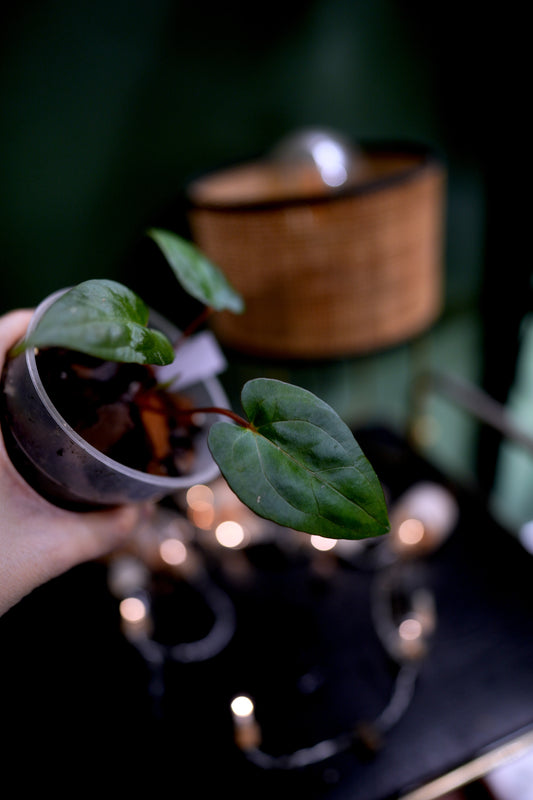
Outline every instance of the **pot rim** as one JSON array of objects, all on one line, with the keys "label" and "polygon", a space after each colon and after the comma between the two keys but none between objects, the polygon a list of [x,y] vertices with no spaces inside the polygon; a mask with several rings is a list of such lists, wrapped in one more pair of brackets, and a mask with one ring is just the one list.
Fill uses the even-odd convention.
[{"label": "pot rim", "polygon": [[[202,470],[192,471],[188,474],[176,477],[155,475],[128,466],[111,458],[86,441],[67,421],[59,412],[45,389],[38,371],[35,348],[27,348],[24,354],[29,375],[36,392],[46,410],[55,422],[74,443],[107,468],[121,473],[125,476],[165,490],[175,491],[181,488],[187,488],[196,483],[207,483],[219,476],[219,469],[214,460]],[[70,289],[65,288],[56,291],[43,300],[34,311],[28,326],[28,333],[32,332],[45,311],[61,296]],[[215,405],[228,407],[228,401],[217,379],[213,378],[202,381],[213,398]],[[156,323],[160,321],[170,325],[162,316],[150,309],[150,316]]]}]

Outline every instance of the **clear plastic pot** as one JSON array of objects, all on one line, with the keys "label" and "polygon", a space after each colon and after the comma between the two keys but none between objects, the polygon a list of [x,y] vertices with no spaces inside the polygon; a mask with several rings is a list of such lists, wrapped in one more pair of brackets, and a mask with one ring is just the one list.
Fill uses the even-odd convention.
[{"label": "clear plastic pot", "polygon": [[[185,476],[171,477],[154,475],[130,468],[110,458],[86,442],[59,413],[45,390],[40,378],[33,349],[29,349],[7,362],[2,379],[2,429],[7,449],[13,463],[30,485],[55,504],[70,508],[110,506],[133,502],[154,501],[198,483],[208,483],[217,477],[219,472],[207,446],[208,427],[217,419],[217,415],[207,415],[205,426],[196,439],[192,471]],[[228,400],[218,380],[214,377],[189,386],[184,392],[197,407],[228,407]],[[65,290],[61,290],[50,296],[38,306],[30,322],[30,331],[45,311]],[[152,314],[151,323],[172,339],[176,337],[177,329],[157,314]]]}]

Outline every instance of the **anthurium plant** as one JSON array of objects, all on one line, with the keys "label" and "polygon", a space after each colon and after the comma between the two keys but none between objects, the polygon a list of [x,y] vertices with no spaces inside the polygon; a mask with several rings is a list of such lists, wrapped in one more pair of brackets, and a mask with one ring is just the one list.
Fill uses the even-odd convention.
[{"label": "anthurium plant", "polygon": [[[209,449],[223,476],[240,500],[259,516],[286,527],[331,538],[359,539],[384,534],[389,528],[386,506],[380,482],[349,428],[331,407],[307,390],[278,380],[259,378],[247,382],[241,391],[242,416],[225,408],[190,409],[190,413],[213,413],[228,419],[213,423],[209,432]],[[179,343],[172,342],[157,329],[149,327],[149,309],[140,297],[122,284],[111,280],[88,280],[67,291],[48,309],[31,335],[15,346],[11,355],[16,355],[28,347],[41,348],[60,347],[108,361],[160,366],[173,363]],[[196,323],[197,327],[212,313],[223,310],[239,313],[244,311],[243,299],[227,280],[222,271],[193,244],[167,230],[151,229],[147,233],[163,254],[181,286],[202,305],[204,311]]]}]

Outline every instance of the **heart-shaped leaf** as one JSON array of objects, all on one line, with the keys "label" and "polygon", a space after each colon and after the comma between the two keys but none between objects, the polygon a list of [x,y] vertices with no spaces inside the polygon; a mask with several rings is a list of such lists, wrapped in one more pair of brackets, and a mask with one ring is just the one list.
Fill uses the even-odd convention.
[{"label": "heart-shaped leaf", "polygon": [[50,346],[64,347],[107,360],[159,365],[171,363],[175,357],[171,343],[161,332],[147,327],[149,311],[144,302],[133,292],[118,282],[107,280],[88,280],[70,289],[58,298],[43,315],[33,332],[24,342],[24,347],[31,346],[43,347]]},{"label": "heart-shaped leaf", "polygon": [[217,311],[227,310],[240,314],[244,309],[244,303],[242,297],[231,285],[222,271],[214,264],[193,244],[183,239],[172,232],[160,229],[149,229],[148,234],[156,243],[164,255],[179,282],[190,295],[205,305]]},{"label": "heart-shaped leaf", "polygon": [[210,449],[224,477],[237,496],[258,515],[291,528],[332,538],[358,539],[385,533],[390,529],[383,492],[377,476],[347,426],[332,408],[307,390],[275,380],[259,378],[245,383],[241,400],[250,428],[219,421],[211,427],[209,438]]}]

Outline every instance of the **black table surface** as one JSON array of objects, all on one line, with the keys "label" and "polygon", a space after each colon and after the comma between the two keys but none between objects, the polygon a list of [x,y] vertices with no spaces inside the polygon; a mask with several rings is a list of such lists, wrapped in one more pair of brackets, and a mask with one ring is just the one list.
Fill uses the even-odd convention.
[{"label": "black table surface", "polygon": [[[396,672],[377,637],[371,618],[370,599],[375,573],[339,558],[330,573],[316,572],[306,555],[270,543],[253,545],[245,555],[253,580],[239,581],[214,562],[211,576],[233,601],[237,619],[236,632],[228,646],[212,659],[197,663],[168,663],[160,677],[164,691],[156,704],[153,676],[143,658],[121,633],[116,599],[109,593],[105,563],[84,564],[35,591],[0,620],[0,716],[4,733],[3,780],[16,779],[21,787],[55,789],[57,795],[78,796],[79,788],[105,790],[123,797],[168,792],[190,799],[225,792],[235,798],[290,797],[335,800],[385,800],[398,797],[533,727],[533,561],[516,540],[493,521],[483,500],[472,490],[452,483],[410,449],[402,437],[383,427],[356,432],[392,499],[420,480],[443,482],[457,496],[460,520],[448,541],[419,565],[436,599],[437,627],[430,649],[421,666],[414,695],[404,715],[372,755],[352,747],[322,762],[298,769],[263,769],[249,762],[234,743],[229,700],[239,692],[253,695],[265,750],[275,755],[297,751],[356,728],[359,722],[376,717],[388,701]],[[191,639],[210,624],[201,600],[186,584],[171,587],[176,635]]]}]

